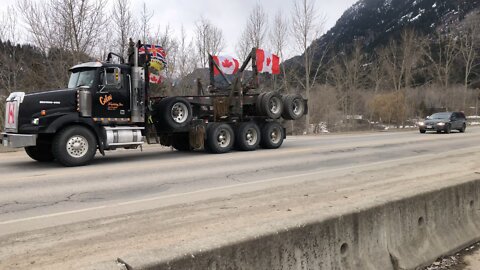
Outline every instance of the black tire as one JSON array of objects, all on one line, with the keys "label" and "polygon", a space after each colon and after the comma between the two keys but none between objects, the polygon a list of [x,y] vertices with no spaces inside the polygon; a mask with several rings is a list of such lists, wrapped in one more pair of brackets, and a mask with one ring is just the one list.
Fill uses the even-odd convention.
[{"label": "black tire", "polygon": [[425,134],[426,132],[426,130],[420,130],[420,133]]},{"label": "black tire", "polygon": [[95,155],[97,147],[97,141],[95,136],[88,128],[81,126],[70,126],[58,132],[53,141],[52,148],[53,155],[60,164],[70,167],[86,165],[92,161]]},{"label": "black tire", "polygon": [[172,138],[172,147],[176,149],[178,151],[186,152],[191,150],[189,137],[189,133],[176,133],[178,134],[174,134]]},{"label": "black tire", "polygon": [[158,116],[161,121],[161,123],[173,129],[181,128],[187,126],[191,122],[192,118],[192,109],[191,105],[185,98],[179,97],[169,97],[162,100],[159,105],[159,112]]},{"label": "black tire", "polygon": [[285,136],[283,127],[278,123],[276,122],[268,122],[262,127],[261,134],[261,140],[260,145],[262,148],[269,149],[276,149],[280,147],[283,143],[284,137]]},{"label": "black tire", "polygon": [[439,134],[443,131],[440,130],[437,130],[436,133]]},{"label": "black tire", "polygon": [[38,144],[37,146],[33,146],[25,147],[25,151],[30,158],[39,162],[50,162],[54,160],[55,158],[52,152],[52,145],[50,144]]},{"label": "black tire", "polygon": [[263,115],[268,117],[269,118],[273,119],[277,119],[281,117],[282,116],[283,108],[283,101],[281,95],[275,92],[268,92],[262,97],[261,102],[261,110],[262,110],[264,114]]},{"label": "black tire", "polygon": [[459,129],[459,132],[464,133],[466,130],[466,124],[465,123],[463,124],[461,129]]},{"label": "black tire", "polygon": [[287,120],[297,120],[301,118],[304,114],[305,112],[305,104],[302,96],[298,94],[293,94],[289,95],[283,96],[283,100],[284,106],[283,110],[282,117]]},{"label": "black tire", "polygon": [[258,146],[261,140],[261,134],[260,130],[258,126],[255,122],[245,122],[236,127],[235,134],[235,145],[238,150],[245,151],[251,151],[255,150]]},{"label": "black tire", "polygon": [[255,106],[257,116],[264,116],[265,114],[262,107],[262,102],[263,96],[267,93],[260,93],[257,98]]},{"label": "black tire", "polygon": [[445,129],[445,133],[448,134],[452,133],[451,132],[451,126],[450,125],[446,125]]},{"label": "black tire", "polygon": [[225,153],[230,151],[233,147],[235,140],[234,132],[231,126],[227,124],[223,123],[213,123],[208,127],[207,131],[207,135],[205,145],[206,150],[212,153]]}]

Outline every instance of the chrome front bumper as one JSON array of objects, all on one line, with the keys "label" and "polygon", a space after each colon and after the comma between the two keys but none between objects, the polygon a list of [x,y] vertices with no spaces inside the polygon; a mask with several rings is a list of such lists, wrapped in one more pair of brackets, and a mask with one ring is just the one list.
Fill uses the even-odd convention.
[{"label": "chrome front bumper", "polygon": [[3,146],[8,147],[14,148],[18,148],[30,146],[34,146],[36,145],[37,135],[35,134],[25,134],[5,133],[1,133],[2,141]]}]

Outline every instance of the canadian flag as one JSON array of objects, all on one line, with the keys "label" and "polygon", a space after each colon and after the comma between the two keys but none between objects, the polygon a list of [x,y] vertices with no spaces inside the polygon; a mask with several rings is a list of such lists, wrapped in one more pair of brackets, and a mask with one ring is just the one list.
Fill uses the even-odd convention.
[{"label": "canadian flag", "polygon": [[262,49],[257,49],[256,54],[256,58],[257,68],[258,72],[262,73],[265,72],[272,74],[280,74],[280,58],[276,55],[270,52],[266,51]]},{"label": "canadian flag", "polygon": [[[230,56],[212,56],[213,59],[217,65],[224,74],[231,75],[237,73],[239,69],[239,61],[236,59]],[[218,75],[220,74],[219,70],[215,67],[214,68],[214,75]]]}]

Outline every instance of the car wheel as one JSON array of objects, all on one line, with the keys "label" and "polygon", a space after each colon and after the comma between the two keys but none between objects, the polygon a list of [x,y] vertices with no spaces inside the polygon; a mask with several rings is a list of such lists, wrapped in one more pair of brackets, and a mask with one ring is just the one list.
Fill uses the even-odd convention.
[{"label": "car wheel", "polygon": [[449,125],[447,125],[445,129],[445,133],[447,134],[451,133],[451,126]]},{"label": "car wheel", "polygon": [[436,133],[439,134],[443,131],[441,130],[437,130]]},{"label": "car wheel", "polygon": [[426,134],[426,130],[420,130],[420,133],[424,134],[425,132]]},{"label": "car wheel", "polygon": [[460,130],[459,128],[459,132],[464,133],[466,130],[466,125],[465,122]]},{"label": "car wheel", "polygon": [[52,148],[53,155],[59,163],[69,167],[86,165],[93,160],[97,147],[97,143],[96,138],[90,130],[82,126],[70,126],[60,131],[54,138]]}]

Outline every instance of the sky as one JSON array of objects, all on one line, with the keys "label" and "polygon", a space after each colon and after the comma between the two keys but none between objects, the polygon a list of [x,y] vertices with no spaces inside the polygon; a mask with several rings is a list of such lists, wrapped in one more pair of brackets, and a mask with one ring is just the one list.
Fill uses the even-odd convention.
[{"label": "sky", "polygon": [[[163,28],[168,24],[177,36],[179,37],[182,25],[186,31],[188,38],[192,39],[196,21],[202,16],[209,19],[213,24],[222,29],[225,39],[226,47],[222,53],[229,55],[236,56],[235,51],[235,47],[240,35],[244,28],[248,17],[250,13],[257,3],[261,4],[268,15],[269,23],[271,24],[276,13],[280,11],[289,19],[293,5],[293,0],[131,0],[131,5],[132,11],[135,16],[139,16],[144,2],[154,12],[151,22],[154,26],[159,25]],[[326,18],[324,29],[325,32],[333,26],[343,13],[347,9],[354,4],[358,0],[314,0],[318,14]],[[14,1],[8,0],[0,0],[0,15],[6,10],[8,5],[14,4]],[[292,56],[298,54],[292,46],[287,49],[287,56]],[[115,0],[107,0],[110,6]]]},{"label": "sky", "polygon": [[[226,47],[223,53],[230,55],[235,56],[235,46],[239,39],[241,33],[245,27],[248,16],[257,3],[261,4],[268,15],[269,23],[271,24],[276,13],[280,11],[289,19],[293,5],[293,0],[185,0],[132,0],[135,13],[139,14],[144,1],[155,12],[152,21],[156,24],[164,25],[168,24],[179,34],[182,24],[190,38],[195,27],[195,22],[202,16],[208,18],[213,24],[222,29],[226,43]],[[333,27],[344,11],[359,0],[313,0],[319,15],[324,16],[326,19],[324,30],[326,31]],[[293,48],[289,48],[289,55],[292,56],[296,54]]]}]

